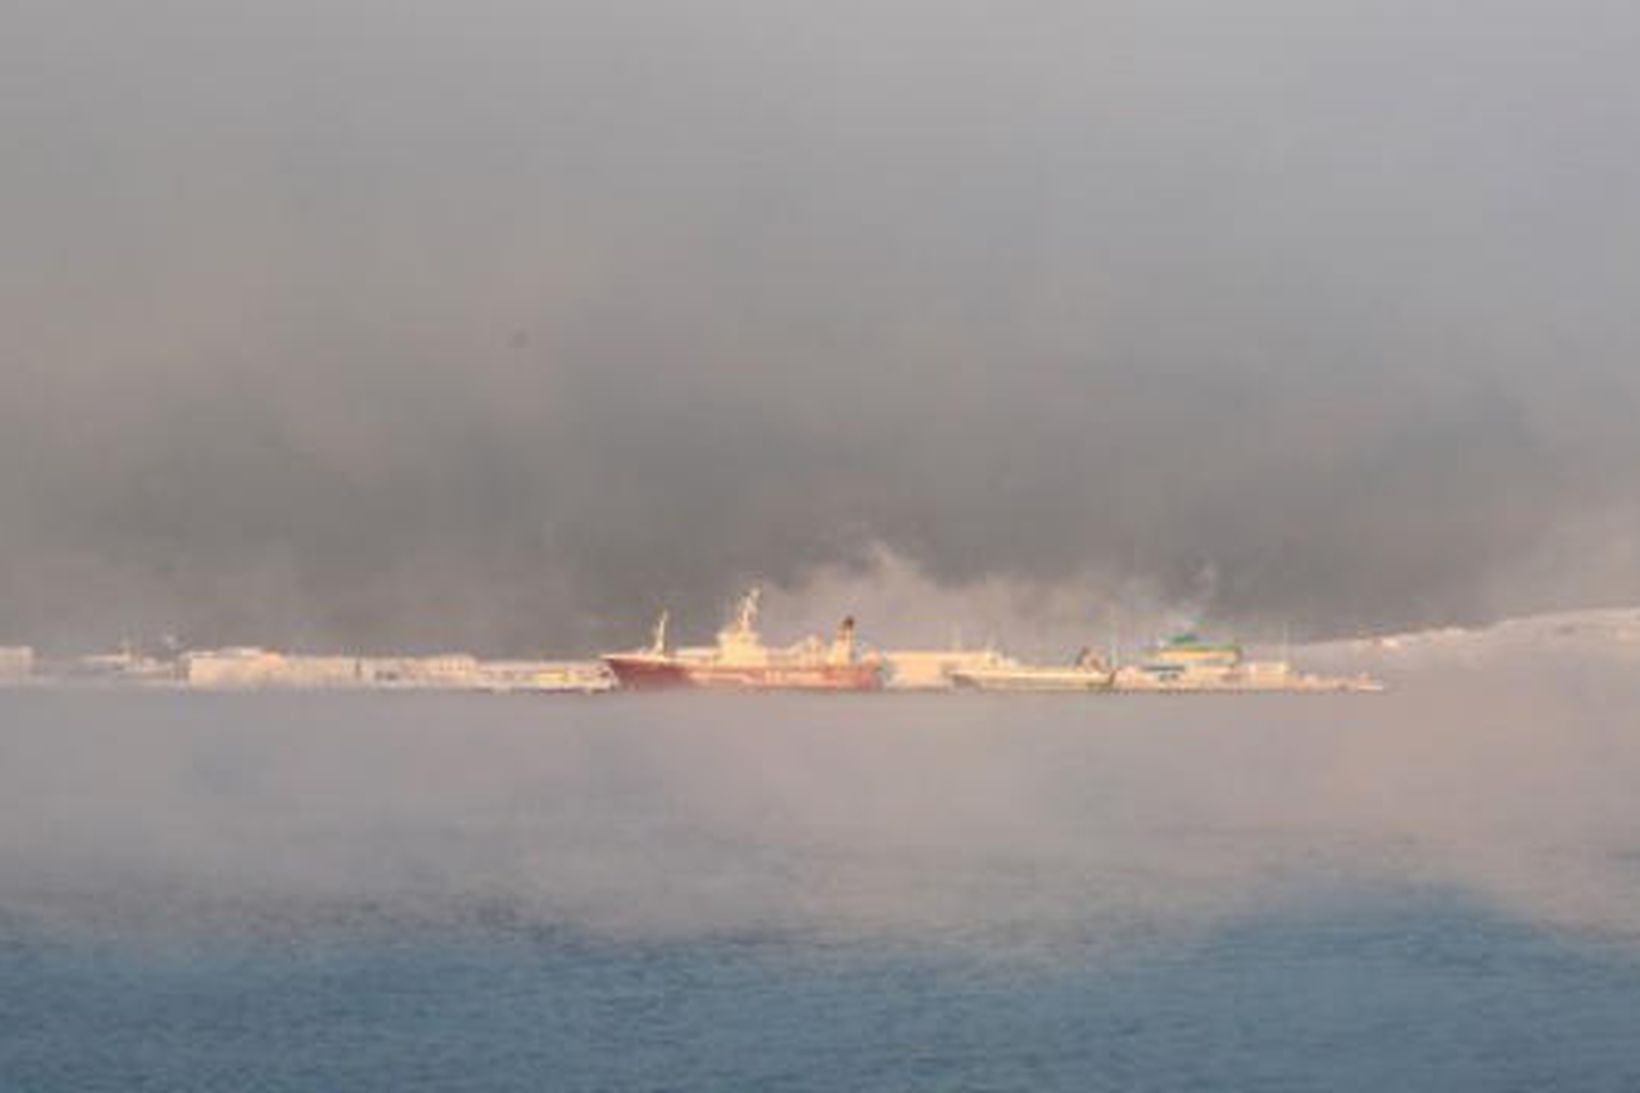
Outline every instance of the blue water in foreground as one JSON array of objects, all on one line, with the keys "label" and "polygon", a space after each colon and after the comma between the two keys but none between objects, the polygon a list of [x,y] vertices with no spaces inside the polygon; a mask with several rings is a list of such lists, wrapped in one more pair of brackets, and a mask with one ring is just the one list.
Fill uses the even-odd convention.
[{"label": "blue water in foreground", "polygon": [[1625,1090],[1640,1088],[1640,760],[1629,682],[1579,679],[1549,693],[1418,690],[1376,698],[1086,700],[704,698],[576,700],[377,696],[227,696],[0,693],[0,1090],[1236,1089]]}]

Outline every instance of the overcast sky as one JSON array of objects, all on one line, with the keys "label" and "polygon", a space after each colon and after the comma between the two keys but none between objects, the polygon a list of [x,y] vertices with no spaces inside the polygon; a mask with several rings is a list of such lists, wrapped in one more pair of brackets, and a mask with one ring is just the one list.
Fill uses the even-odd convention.
[{"label": "overcast sky", "polygon": [[725,594],[754,575],[796,589],[816,567],[861,564],[883,548],[955,590],[978,581],[1143,583],[1233,628],[1282,619],[1311,634],[1467,620],[1542,607],[1640,600],[1640,7],[1618,0],[1244,0],[920,0],[603,2],[375,0],[4,2],[0,53],[0,639],[85,642],[172,630],[195,642],[254,640],[536,649],[624,639],[662,601],[709,630]]}]

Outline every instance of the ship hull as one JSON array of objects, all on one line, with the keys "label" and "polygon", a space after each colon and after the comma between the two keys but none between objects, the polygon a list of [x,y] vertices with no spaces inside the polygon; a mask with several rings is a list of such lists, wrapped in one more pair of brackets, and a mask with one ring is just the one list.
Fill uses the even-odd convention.
[{"label": "ship hull", "polygon": [[708,662],[692,663],[673,658],[648,655],[627,656],[613,653],[603,658],[623,688],[633,690],[701,689],[748,691],[775,690],[817,691],[874,691],[882,688],[881,666],[871,663],[738,665]]}]

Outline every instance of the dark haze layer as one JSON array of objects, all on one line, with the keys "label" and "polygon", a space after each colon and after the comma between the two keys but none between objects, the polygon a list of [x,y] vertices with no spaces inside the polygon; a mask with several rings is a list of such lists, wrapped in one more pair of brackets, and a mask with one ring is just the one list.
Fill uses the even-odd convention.
[{"label": "dark haze layer", "polygon": [[192,641],[266,640],[523,648],[621,640],[662,600],[700,627],[750,575],[796,586],[814,566],[864,564],[879,543],[950,584],[992,575],[1048,584],[1091,573],[1194,599],[1230,623],[1283,618],[1312,633],[1426,623],[1543,606],[1640,598],[1635,536],[1640,149],[1639,15],[1630,4],[1504,0],[1479,18],[1407,3],[1145,2],[751,4],[717,0],[638,8],[582,3],[299,2],[234,13],[194,0],[92,12],[24,0],[0,42],[0,225],[0,638],[86,641],[173,629]]}]

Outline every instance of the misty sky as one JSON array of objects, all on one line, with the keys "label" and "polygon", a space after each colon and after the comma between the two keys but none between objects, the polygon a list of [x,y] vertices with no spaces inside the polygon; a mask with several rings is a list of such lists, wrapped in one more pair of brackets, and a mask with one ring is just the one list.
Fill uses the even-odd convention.
[{"label": "misty sky", "polygon": [[1595,0],[1427,4],[1398,0],[1112,0],[589,3],[545,0],[58,3],[4,0],[0,29],[0,640],[87,642],[172,630],[197,643],[255,640],[526,650],[634,639],[660,602],[709,631],[725,594],[753,575],[796,588],[816,566],[863,564],[881,547],[952,587],[994,576],[1047,586],[1090,577],[1193,601],[1226,627],[1283,619],[1312,634],[1463,620],[1540,607],[1640,600],[1640,6]]}]

